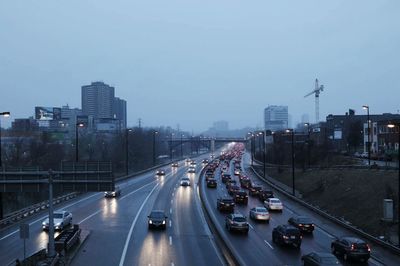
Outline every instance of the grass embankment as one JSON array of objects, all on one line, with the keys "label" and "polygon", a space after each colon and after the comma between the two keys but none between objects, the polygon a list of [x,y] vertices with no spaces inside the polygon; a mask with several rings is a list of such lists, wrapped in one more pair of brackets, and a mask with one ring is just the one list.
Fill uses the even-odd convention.
[{"label": "grass embankment", "polygon": [[[390,228],[385,228],[381,221],[383,214],[383,199],[390,198],[394,200],[397,207],[398,170],[346,169],[341,170],[337,169],[317,169],[319,170],[296,171],[295,176],[296,188],[303,196],[304,200],[325,210],[337,217],[343,218],[348,221],[367,232],[376,236],[384,235],[388,236]],[[292,174],[290,169],[285,169],[279,173],[274,167],[267,169],[268,175],[290,187],[292,183]]]}]

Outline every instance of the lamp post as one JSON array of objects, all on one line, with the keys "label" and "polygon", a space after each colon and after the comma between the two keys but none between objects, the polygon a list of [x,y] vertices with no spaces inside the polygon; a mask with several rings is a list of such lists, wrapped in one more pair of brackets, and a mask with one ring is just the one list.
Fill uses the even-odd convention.
[{"label": "lamp post", "polygon": [[[1,118],[0,120],[0,167],[2,167],[2,159],[1,144]],[[9,117],[10,116],[10,112],[2,112],[1,111],[0,116],[6,117]]]},{"label": "lamp post", "polygon": [[181,157],[182,159],[183,157],[183,138],[184,134],[181,134],[180,143]]},{"label": "lamp post", "polygon": [[[2,193],[0,193],[0,219],[3,219],[3,208],[2,197]],[[2,160],[1,143],[2,145],[1,140],[1,118],[0,120],[0,169],[2,166]],[[9,117],[10,116],[10,112],[1,112],[0,114],[0,118],[1,116],[5,117]]]},{"label": "lamp post", "polygon": [[398,135],[398,201],[397,205],[398,209],[398,244],[400,247],[400,124],[399,122],[396,126],[394,123],[387,124],[389,128],[395,128],[397,125],[398,133],[397,131]]},{"label": "lamp post", "polygon": [[307,151],[308,167],[309,169],[310,167],[310,149],[311,151],[310,142],[310,123],[306,123],[304,124],[307,128],[307,145],[308,143],[307,148],[308,148]]},{"label": "lamp post", "polygon": [[78,144],[79,144],[78,139],[78,128],[80,127],[84,127],[84,124],[82,123],[76,123],[75,138],[75,161],[77,162],[79,161]]},{"label": "lamp post", "polygon": [[292,195],[295,196],[295,167],[294,163],[295,159],[294,148],[294,130],[292,129],[287,129],[286,131],[287,133],[291,133],[291,145],[292,163]]},{"label": "lamp post", "polygon": [[129,132],[132,132],[132,129],[126,128],[125,131],[125,153],[126,165],[125,163],[126,169],[126,175],[129,175]]},{"label": "lamp post", "polygon": [[370,138],[370,116],[369,107],[368,105],[364,105],[361,107],[365,110],[367,110],[367,123],[368,139],[368,164],[370,167],[370,145],[371,147]]},{"label": "lamp post", "polygon": [[173,160],[173,149],[172,151],[173,143],[173,139],[174,133],[171,133],[171,139],[169,147],[170,151],[170,159],[172,163]]},{"label": "lamp post", "polygon": [[156,163],[156,148],[155,143],[156,145],[155,141],[156,143],[156,134],[158,134],[158,131],[154,130],[153,133],[153,165],[157,164]]}]

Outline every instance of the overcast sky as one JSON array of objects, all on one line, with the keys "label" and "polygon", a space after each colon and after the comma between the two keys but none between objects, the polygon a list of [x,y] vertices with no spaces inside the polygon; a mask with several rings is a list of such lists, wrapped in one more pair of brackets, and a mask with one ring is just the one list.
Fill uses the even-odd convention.
[{"label": "overcast sky", "polygon": [[[102,81],[116,87],[116,95],[128,101],[128,126],[137,125],[137,118],[142,118],[144,126],[168,125],[197,132],[208,128],[215,120],[228,120],[231,128],[262,125],[263,109],[269,105],[288,105],[294,122],[299,121],[302,114],[308,113],[314,121],[314,97],[304,98],[314,87],[314,81],[317,76],[326,89],[320,96],[321,119],[330,114],[344,114],[350,107],[361,113],[363,104],[369,104],[371,113],[398,112],[400,105],[400,0],[374,0],[297,1],[289,0],[144,0],[140,1],[78,0],[61,1],[47,0],[1,0],[0,5],[0,111],[11,111],[13,118],[22,118],[34,115],[34,106],[60,106],[68,103],[71,107],[81,107],[81,86],[94,81]],[[2,125],[10,124],[3,117]]]}]

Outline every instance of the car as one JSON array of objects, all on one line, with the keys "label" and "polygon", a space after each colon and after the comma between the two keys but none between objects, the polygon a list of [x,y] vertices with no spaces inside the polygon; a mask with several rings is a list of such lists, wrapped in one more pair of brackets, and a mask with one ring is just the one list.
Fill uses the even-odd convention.
[{"label": "car", "polygon": [[336,257],[329,253],[317,252],[312,252],[310,253],[302,256],[301,259],[303,263],[303,265],[308,266],[327,266],[342,265],[338,260]]},{"label": "car", "polygon": [[258,221],[265,221],[269,223],[270,217],[268,210],[264,207],[254,207],[250,209],[249,216],[250,218],[255,220]]},{"label": "car", "polygon": [[225,183],[226,188],[229,190],[230,187],[236,185],[237,181],[236,183],[236,180],[230,179]]},{"label": "car", "polygon": [[273,198],[274,196],[273,191],[269,190],[260,190],[258,193],[259,200],[264,201],[268,199],[269,198]]},{"label": "car", "polygon": [[239,186],[234,185],[230,185],[232,186],[229,186],[228,190],[228,194],[232,196],[236,195],[234,194],[240,191],[241,190]]},{"label": "car", "polygon": [[233,231],[238,231],[243,232],[247,234],[249,230],[249,225],[246,219],[246,217],[241,214],[237,213],[233,214],[230,214],[226,216],[225,223],[226,227],[230,232]]},{"label": "car", "polygon": [[297,247],[295,248],[300,248],[302,241],[302,236],[300,230],[290,225],[280,225],[276,227],[275,227],[272,232],[272,241],[277,244],[282,245],[291,245]]},{"label": "car", "polygon": [[246,188],[247,189],[251,187],[251,183],[250,179],[242,179],[240,182],[242,188]]},{"label": "car", "polygon": [[223,183],[225,183],[229,180],[231,180],[231,175],[226,173],[222,174],[222,175],[221,179]]},{"label": "car", "polygon": [[[67,211],[58,211],[53,213],[53,217],[54,229],[57,230],[62,230],[66,227],[65,226],[73,224],[72,223],[72,213],[71,213]],[[48,230],[49,228],[49,218],[46,218],[42,223],[42,229],[44,230]]]},{"label": "car", "polygon": [[234,199],[228,198],[218,198],[217,201],[217,209],[221,212],[226,212],[233,213],[234,211],[235,204],[233,200]]},{"label": "car", "polygon": [[274,210],[282,211],[283,209],[283,205],[281,201],[277,198],[269,198],[264,201],[264,205],[269,211]]},{"label": "car", "polygon": [[191,160],[192,159],[188,158],[186,159],[185,160],[185,165],[189,165],[191,161]]},{"label": "car", "polygon": [[162,169],[158,169],[156,172],[155,176],[158,177],[164,177],[165,175],[165,171]]},{"label": "car", "polygon": [[187,171],[187,173],[192,174],[196,173],[196,168],[194,167],[189,167]]},{"label": "car", "polygon": [[358,238],[354,237],[349,237],[345,236],[334,240],[331,244],[331,252],[335,255],[342,256],[345,261],[352,260],[350,259],[366,262],[370,257],[371,250],[368,244],[364,241]]},{"label": "car", "polygon": [[247,205],[248,203],[248,197],[247,193],[243,190],[239,190],[239,191],[234,192],[234,194],[233,198],[236,204],[237,203],[241,203]]},{"label": "car", "polygon": [[249,195],[253,197],[258,197],[259,190],[260,191],[264,189],[260,186],[254,185],[256,184],[251,184],[249,188],[248,187],[249,193]]},{"label": "car", "polygon": [[208,159],[203,159],[202,162],[203,165],[205,165],[209,163]]},{"label": "car", "polygon": [[216,179],[212,178],[208,178],[210,179],[207,179],[207,187],[210,188],[217,188],[217,183]]},{"label": "car", "polygon": [[312,233],[314,230],[314,224],[311,219],[305,216],[295,216],[297,217],[293,217],[289,218],[288,223],[296,227],[302,232],[308,233]]},{"label": "car", "polygon": [[166,216],[164,211],[162,210],[153,210],[148,216],[148,227],[151,228],[157,228],[166,229],[166,222],[168,217]]},{"label": "car", "polygon": [[180,165],[176,162],[177,163],[173,163],[172,162],[171,167],[176,168]]},{"label": "car", "polygon": [[197,165],[195,161],[193,159],[190,163],[191,168],[192,167],[196,167]]},{"label": "car", "polygon": [[190,186],[190,179],[187,177],[183,177],[180,182],[180,185],[183,186]]},{"label": "car", "polygon": [[117,186],[116,185],[113,191],[106,191],[105,190],[104,195],[106,198],[111,197],[115,197],[120,196],[121,192],[120,188]]},{"label": "car", "polygon": [[235,169],[234,171],[234,175],[239,176],[241,174],[241,170],[239,169]]}]

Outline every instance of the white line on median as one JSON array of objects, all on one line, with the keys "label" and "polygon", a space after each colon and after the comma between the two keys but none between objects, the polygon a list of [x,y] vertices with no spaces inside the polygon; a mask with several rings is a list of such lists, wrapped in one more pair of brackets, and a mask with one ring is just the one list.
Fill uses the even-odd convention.
[{"label": "white line on median", "polygon": [[266,240],[263,241],[272,249],[274,249],[272,245]]},{"label": "white line on median", "polygon": [[169,223],[169,227],[172,227],[172,221],[170,219]]},{"label": "white line on median", "polygon": [[172,214],[172,208],[170,208],[170,214]]},{"label": "white line on median", "polygon": [[133,231],[133,229],[141,212],[149,198],[154,191],[158,186],[160,184],[156,184],[154,187],[147,196],[143,202],[138,212],[133,221],[127,237],[123,251],[119,265],[119,266],[123,266],[124,264],[125,259],[128,247]]},{"label": "white line on median", "polygon": [[172,247],[172,236],[169,236],[169,243]]}]

